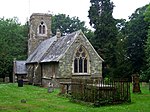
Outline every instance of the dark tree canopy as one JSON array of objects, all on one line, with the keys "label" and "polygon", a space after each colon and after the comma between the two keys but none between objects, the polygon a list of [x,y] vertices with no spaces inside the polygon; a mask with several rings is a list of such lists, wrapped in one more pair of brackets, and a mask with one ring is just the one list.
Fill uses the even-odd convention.
[{"label": "dark tree canopy", "polygon": [[145,65],[146,67],[144,68],[146,68],[144,72],[142,72],[142,77],[141,78],[145,81],[149,81],[150,77],[150,3],[149,6],[147,8],[145,14],[144,12],[145,19],[144,17],[145,22],[147,22],[149,27],[148,32],[146,43],[145,48],[146,60],[147,64]]},{"label": "dark tree canopy", "polygon": [[145,60],[145,54],[144,49],[147,37],[148,31],[148,24],[145,20],[144,22],[144,14],[146,10],[147,6],[147,5],[141,8],[138,8],[130,17],[130,21],[126,23],[126,30],[125,34],[127,38],[127,55],[129,60],[131,64],[131,69],[132,67],[131,73],[140,73],[140,72],[145,66],[146,65]]},{"label": "dark tree canopy", "polygon": [[6,19],[2,18],[0,20],[0,52],[0,77],[4,77],[3,78],[6,76],[12,75],[13,66],[13,59],[15,58],[19,60],[25,60],[27,56],[27,35],[28,30],[27,25],[21,25],[17,22],[17,18],[10,19]]},{"label": "dark tree canopy", "polygon": [[52,28],[52,32],[54,36],[56,33],[56,29],[60,29],[60,30],[62,34],[62,35],[66,35],[66,34],[74,32],[80,30],[82,30],[86,36],[90,41],[92,44],[92,39],[94,36],[94,35],[93,31],[89,29],[85,26],[85,22],[84,21],[80,21],[78,17],[70,17],[68,14],[68,16],[64,14],[60,14],[56,15],[52,15],[52,26],[51,24]]},{"label": "dark tree canopy", "polygon": [[86,33],[87,29],[85,25],[85,22],[84,21],[80,21],[78,17],[69,17],[69,14],[68,16],[64,14],[59,14],[57,15],[52,15],[52,31],[54,34],[55,36],[56,32],[56,29],[60,29],[60,30],[62,33],[62,35],[67,35],[65,34],[71,33],[73,32],[81,29],[84,33],[85,31]]},{"label": "dark tree canopy", "polygon": [[91,0],[91,6],[89,12],[90,23],[93,27],[95,30],[94,35],[95,33],[95,36],[92,41],[93,41],[94,44],[93,44],[95,48],[100,55],[105,61],[105,68],[109,68],[114,67],[116,62],[115,53],[116,38],[117,34],[116,20],[114,19],[112,15],[114,6],[113,4],[114,3],[109,0]]}]

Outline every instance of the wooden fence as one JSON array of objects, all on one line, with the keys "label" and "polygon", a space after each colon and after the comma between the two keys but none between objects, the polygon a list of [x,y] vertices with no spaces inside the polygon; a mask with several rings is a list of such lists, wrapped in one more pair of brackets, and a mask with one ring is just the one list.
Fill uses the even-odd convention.
[{"label": "wooden fence", "polygon": [[102,81],[94,79],[72,79],[71,82],[71,93],[72,99],[81,101],[94,103],[96,105],[115,104],[114,103],[130,102],[131,101],[130,90],[130,83],[126,80],[116,80]]}]

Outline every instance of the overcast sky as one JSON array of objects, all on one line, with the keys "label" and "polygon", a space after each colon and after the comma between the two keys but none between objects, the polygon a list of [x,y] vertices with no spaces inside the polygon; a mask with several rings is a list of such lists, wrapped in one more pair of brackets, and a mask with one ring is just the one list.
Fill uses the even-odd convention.
[{"label": "overcast sky", "polygon": [[[90,0],[0,0],[1,5],[0,6],[0,15],[1,19],[3,17],[7,18],[18,17],[20,22],[23,24],[24,24],[32,13],[42,13],[59,14],[57,13],[63,14],[61,13],[66,14],[71,16],[69,17],[73,17],[75,16],[79,17],[80,20],[85,21],[86,21],[86,25],[88,26],[89,19],[88,18],[88,12],[90,5]],[[121,18],[128,19],[128,15],[129,16],[138,8],[150,3],[150,0],[111,0],[113,1],[115,6],[113,16],[114,14],[114,18]]]}]

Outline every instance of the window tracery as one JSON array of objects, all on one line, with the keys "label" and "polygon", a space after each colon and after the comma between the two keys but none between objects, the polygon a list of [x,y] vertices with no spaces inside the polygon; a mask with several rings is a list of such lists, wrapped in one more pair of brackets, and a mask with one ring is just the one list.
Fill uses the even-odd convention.
[{"label": "window tracery", "polygon": [[76,52],[74,58],[74,73],[87,73],[88,71],[88,55],[86,49],[82,46],[80,46],[78,50]]},{"label": "window tracery", "polygon": [[43,21],[42,21],[39,26],[39,34],[45,34],[46,32],[46,27]]}]

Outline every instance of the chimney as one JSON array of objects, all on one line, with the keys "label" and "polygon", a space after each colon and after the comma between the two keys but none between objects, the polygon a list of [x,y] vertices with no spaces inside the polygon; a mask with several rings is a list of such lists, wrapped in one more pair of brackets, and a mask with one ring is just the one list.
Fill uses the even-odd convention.
[{"label": "chimney", "polygon": [[56,33],[57,40],[60,39],[61,35],[60,29],[58,29],[57,28]]}]

